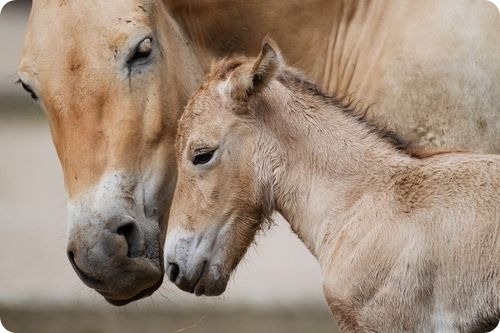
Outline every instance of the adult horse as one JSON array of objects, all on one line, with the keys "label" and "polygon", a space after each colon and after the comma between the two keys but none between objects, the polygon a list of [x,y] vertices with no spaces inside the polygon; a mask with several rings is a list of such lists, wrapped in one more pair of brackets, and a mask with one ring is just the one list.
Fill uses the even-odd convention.
[{"label": "adult horse", "polygon": [[250,2],[246,1],[196,1],[112,0],[106,1],[34,0],[19,72],[20,82],[46,112],[55,145],[64,173],[69,209],[68,256],[79,277],[113,304],[121,305],[150,294],[161,284],[163,277],[162,246],[176,173],[173,147],[177,121],[189,96],[196,88],[213,57],[239,52],[251,54],[267,32],[281,45],[287,62],[300,68],[330,93],[336,91],[355,100],[363,96],[360,105],[373,105],[368,112],[387,118],[399,132],[425,146],[466,148],[486,152],[499,152],[500,63],[496,62],[500,54],[500,19],[494,5],[479,0],[357,1],[331,0]]}]

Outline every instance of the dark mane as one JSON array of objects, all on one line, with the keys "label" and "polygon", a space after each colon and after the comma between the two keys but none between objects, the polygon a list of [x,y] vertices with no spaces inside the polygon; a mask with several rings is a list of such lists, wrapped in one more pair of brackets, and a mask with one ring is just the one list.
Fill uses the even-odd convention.
[{"label": "dark mane", "polygon": [[368,119],[367,115],[373,105],[364,106],[361,101],[349,95],[346,96],[336,95],[331,96],[323,92],[318,86],[307,79],[300,73],[289,68],[285,68],[278,77],[278,81],[287,86],[291,86],[307,94],[317,97],[327,104],[335,107],[342,111],[347,116],[362,124],[372,133],[374,133],[397,150],[414,157],[420,157],[419,154],[413,152],[410,141],[404,139],[394,131],[388,129],[384,124]]},{"label": "dark mane", "polygon": [[[422,147],[414,145],[410,140],[407,140],[393,130],[387,128],[386,124],[381,120],[371,119],[368,115],[373,105],[366,105],[360,100],[350,95],[343,95],[339,93],[329,95],[324,92],[315,84],[308,79],[301,73],[289,67],[284,67],[277,78],[277,80],[286,86],[291,86],[296,89],[319,99],[328,105],[333,106],[340,110],[346,116],[355,120],[388,144],[396,150],[412,157],[421,159],[431,157],[436,155],[462,151],[443,149],[426,149]],[[248,62],[250,58],[243,56],[237,56],[230,58],[224,58],[212,64],[211,72],[207,75],[207,80],[224,80],[235,70],[242,65]]]}]

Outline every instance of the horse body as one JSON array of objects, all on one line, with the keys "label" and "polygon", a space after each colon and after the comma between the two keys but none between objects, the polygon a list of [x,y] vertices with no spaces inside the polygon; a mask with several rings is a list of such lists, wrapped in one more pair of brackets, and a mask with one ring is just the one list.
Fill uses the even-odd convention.
[{"label": "horse body", "polygon": [[[309,74],[331,93],[338,91],[346,95],[362,96],[365,104],[374,104],[368,116],[386,116],[395,128],[424,146],[459,147],[481,151],[498,151],[498,83],[498,20],[495,9],[485,2],[453,1],[454,12],[445,8],[452,0],[403,2],[392,0],[362,2],[333,0],[252,2],[248,1],[174,1],[133,0],[95,1],[34,0],[18,75],[24,87],[37,99],[47,115],[53,138],[63,170],[69,203],[69,227],[68,254],[76,271],[85,283],[118,304],[150,294],[160,284],[162,275],[161,252],[176,174],[173,143],[175,139],[177,123],[189,96],[194,91],[214,57],[236,53],[251,53],[264,34],[271,34],[280,42],[288,59]],[[443,19],[461,24],[449,30]]]},{"label": "horse body", "polygon": [[275,210],[282,215],[319,261],[323,271],[325,294],[333,314],[345,332],[455,331],[474,332],[494,327],[500,317],[500,156],[459,153],[438,154],[425,158],[418,158],[398,149],[388,133],[355,116],[336,99],[325,96],[312,84],[284,65],[273,41],[266,41],[258,59],[236,58],[223,61],[215,66],[207,81],[189,103],[181,120],[177,142],[178,180],[169,221],[171,230],[167,236],[165,258],[169,278],[182,289],[196,294],[215,295],[223,292],[229,277],[262,225]]},{"label": "horse body", "polygon": [[500,17],[495,6],[486,1],[426,0],[410,1],[388,0],[363,1],[323,0],[302,1],[296,0],[288,1],[272,0],[265,3],[241,0],[226,1],[190,1],[168,0],[167,5],[193,42],[195,50],[207,70],[214,57],[219,58],[232,54],[254,55],[264,37],[268,34],[278,42],[287,62],[304,72],[327,93],[343,96],[371,108],[368,114],[375,119],[385,119],[389,127],[420,146],[458,148],[477,152],[500,153],[499,97],[500,65],[497,60],[500,56]]}]

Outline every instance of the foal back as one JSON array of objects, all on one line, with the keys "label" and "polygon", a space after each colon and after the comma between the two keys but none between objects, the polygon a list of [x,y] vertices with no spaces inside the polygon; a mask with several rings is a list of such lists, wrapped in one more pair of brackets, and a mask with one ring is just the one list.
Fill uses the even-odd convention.
[{"label": "foal back", "polygon": [[356,207],[357,211],[348,213],[353,219],[351,224],[325,243],[320,260],[325,276],[325,292],[332,312],[345,332],[379,331],[384,332],[420,331],[439,332],[484,332],[495,327],[500,317],[500,155],[446,154],[415,161],[411,166],[402,168],[388,181],[382,181],[371,189],[376,200],[367,199]]}]

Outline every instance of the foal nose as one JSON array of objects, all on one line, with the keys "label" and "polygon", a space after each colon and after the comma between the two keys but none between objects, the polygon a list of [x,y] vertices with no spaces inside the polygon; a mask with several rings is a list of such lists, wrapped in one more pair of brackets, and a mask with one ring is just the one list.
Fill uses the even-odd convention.
[{"label": "foal nose", "polygon": [[167,269],[167,275],[169,279],[172,283],[175,283],[180,273],[180,269],[177,263],[169,263]]}]

